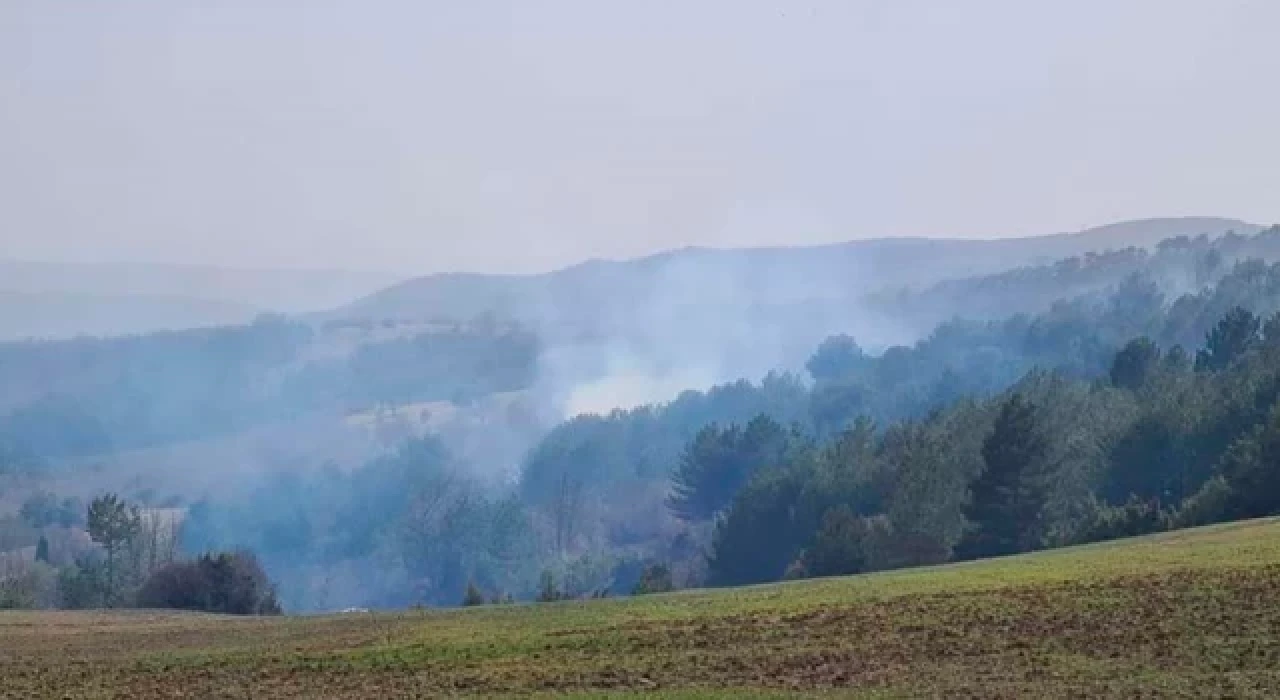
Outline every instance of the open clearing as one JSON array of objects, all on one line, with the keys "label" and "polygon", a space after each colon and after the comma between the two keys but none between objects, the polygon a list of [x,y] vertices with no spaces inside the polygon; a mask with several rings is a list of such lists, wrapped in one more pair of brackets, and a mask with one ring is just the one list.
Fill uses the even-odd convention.
[{"label": "open clearing", "polygon": [[815,694],[838,697],[1280,697],[1280,521],[1272,519],[961,565],[720,591],[698,591],[635,599],[370,615],[256,619],[146,612],[0,612],[0,695],[7,697],[395,697],[441,695],[580,695],[588,698],[652,692],[671,697],[784,697]]}]

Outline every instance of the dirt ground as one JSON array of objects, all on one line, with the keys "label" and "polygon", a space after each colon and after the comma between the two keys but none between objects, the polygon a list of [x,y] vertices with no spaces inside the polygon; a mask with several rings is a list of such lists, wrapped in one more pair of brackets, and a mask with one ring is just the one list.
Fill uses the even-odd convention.
[{"label": "dirt ground", "polygon": [[373,697],[654,694],[672,697],[705,697],[821,695],[884,697],[1280,697],[1280,524],[1261,521],[1248,525],[936,569],[710,592],[692,592],[628,600],[495,607],[467,610],[256,619],[150,612],[13,612],[0,614],[0,697],[198,697],[204,698]]}]

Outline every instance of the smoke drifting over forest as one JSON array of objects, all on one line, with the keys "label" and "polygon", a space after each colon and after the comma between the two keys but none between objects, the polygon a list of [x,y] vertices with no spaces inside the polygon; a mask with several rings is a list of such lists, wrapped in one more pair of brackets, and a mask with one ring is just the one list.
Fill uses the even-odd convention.
[{"label": "smoke drifting over forest", "polygon": [[[1,427],[14,508],[44,492],[82,500],[109,489],[142,503],[180,509],[185,551],[246,548],[258,554],[290,611],[453,603],[466,584],[527,598],[547,571],[573,591],[628,591],[646,565],[667,561],[683,585],[698,585],[728,574],[705,569],[716,545],[703,512],[671,510],[674,474],[699,453],[705,429],[749,427],[745,437],[724,440],[763,441],[780,449],[766,463],[831,439],[864,418],[886,428],[948,407],[965,396],[986,401],[1038,367],[1081,379],[1098,376],[1129,337],[1146,331],[1162,343],[1193,347],[1251,274],[1248,261],[1280,259],[1275,232],[1230,219],[1166,219],[1126,224],[1112,249],[1094,253],[1094,234],[992,242],[886,240],[809,249],[689,250],[626,262],[595,262],[538,277],[432,277],[409,281],[322,314],[262,317],[249,325],[118,338],[14,343],[0,346],[7,391]],[[1238,302],[1265,312],[1273,300],[1248,291]],[[743,488],[742,476],[725,475],[722,488]],[[934,261],[897,273],[923,252]],[[40,379],[48,371],[61,378],[56,392]]]},{"label": "smoke drifting over forest", "polygon": [[[1265,2],[849,3],[413,3],[128,2],[71,4],[18,0],[0,3],[0,562],[0,604],[84,606],[153,600],[158,564],[143,554],[139,524],[177,513],[172,557],[245,550],[255,553],[188,566],[262,566],[286,611],[457,604],[464,593],[552,599],[884,569],[1047,547],[1270,510],[1243,497],[1269,478],[1252,455],[1268,455],[1280,305],[1274,164],[1280,161],[1280,55],[1273,48],[1280,5]],[[1000,503],[998,477],[1027,486],[1027,502]]]}]

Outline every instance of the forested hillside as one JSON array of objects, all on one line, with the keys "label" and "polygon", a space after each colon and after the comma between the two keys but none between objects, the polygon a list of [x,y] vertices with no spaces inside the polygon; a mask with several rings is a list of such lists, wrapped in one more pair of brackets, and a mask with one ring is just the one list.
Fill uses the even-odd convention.
[{"label": "forested hillside", "polygon": [[[417,498],[398,493],[368,526],[381,535],[347,540],[344,512],[371,511],[346,481],[295,483],[287,492],[329,494],[315,501],[293,498],[284,512],[265,502],[224,512],[216,503],[201,511],[211,543],[249,542],[267,557],[292,557],[282,569],[321,588],[306,566],[347,572],[349,586],[368,573],[392,591],[384,601],[406,601],[407,590],[443,605],[457,600],[464,580],[488,592],[530,597],[549,581],[571,596],[605,589],[626,593],[656,569],[670,585],[734,584],[896,567],[1032,549],[1272,512],[1278,505],[1257,498],[1274,477],[1264,455],[1280,385],[1275,313],[1280,307],[1280,265],[1247,260],[1219,269],[1201,290],[1167,297],[1157,279],[1166,268],[1147,266],[1104,290],[1057,303],[1046,312],[994,321],[950,321],[914,345],[869,355],[850,337],[832,337],[816,350],[807,366],[812,378],[784,375],[685,393],[670,403],[568,420],[529,453],[515,491],[486,492],[428,443],[351,476],[358,482],[378,482],[387,469],[439,475]],[[301,533],[285,547],[251,533],[266,533]],[[1199,254],[1212,261],[1220,251],[1203,243]],[[347,545],[314,549],[334,535]],[[308,541],[308,564],[295,558]]]},{"label": "forested hillside", "polygon": [[106,453],[223,435],[270,423],[315,414],[341,415],[385,404],[473,398],[527,387],[532,381],[538,353],[538,339],[517,328],[460,324],[435,328],[317,327],[280,317],[264,316],[252,324],[124,337],[0,343],[0,443],[10,454],[23,454],[36,461]]},{"label": "forested hillside", "polygon": [[[1146,252],[1131,249],[1090,255],[863,300],[837,334],[811,342],[803,368],[682,392],[668,401],[571,417],[545,432],[531,419],[519,436],[508,428],[518,405],[494,403],[466,423],[400,435],[400,446],[351,468],[286,460],[238,476],[237,489],[180,495],[186,551],[251,549],[277,583],[286,610],[445,605],[498,598],[548,599],[755,582],[893,568],[1023,551],[1277,512],[1274,447],[1280,396],[1280,227],[1254,235],[1171,239]],[[250,326],[121,339],[4,346],[6,465],[234,431],[304,410],[381,406],[378,411],[416,410],[434,399],[456,411],[515,389],[552,398],[563,392],[548,369],[564,347],[490,317],[457,327],[338,322],[319,325],[268,317]],[[885,315],[944,318],[907,344],[864,342],[858,325],[876,303]],[[41,525],[16,517],[11,542],[31,548],[49,522],[76,521],[62,493],[44,493],[24,479]],[[463,443],[524,455],[513,472],[491,467],[492,451],[457,449]],[[675,353],[682,349],[677,318],[667,328]],[[597,360],[581,376],[607,374],[610,363]],[[93,557],[59,564],[92,572]],[[964,314],[931,307],[944,296]]]},{"label": "forested hillside", "polygon": [[[572,323],[611,326],[625,325],[616,313],[690,288],[717,295],[731,289],[736,305],[747,307],[804,301],[851,301],[879,289],[921,288],[943,281],[997,273],[1015,267],[1048,263],[1090,252],[1153,247],[1160,241],[1181,236],[1219,236],[1229,231],[1250,236],[1262,227],[1236,220],[1205,217],[1131,221],[1070,234],[986,240],[964,239],[886,238],[820,246],[737,250],[685,249],[628,261],[591,261],[543,275],[524,276],[443,274],[407,281],[371,295],[335,312],[342,317],[468,318],[488,313],[521,322]],[[705,303],[705,298],[688,301]]]}]

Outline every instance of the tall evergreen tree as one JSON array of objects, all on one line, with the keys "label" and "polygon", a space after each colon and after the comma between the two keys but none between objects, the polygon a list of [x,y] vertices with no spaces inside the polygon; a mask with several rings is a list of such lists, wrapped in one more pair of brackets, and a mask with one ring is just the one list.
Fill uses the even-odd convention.
[{"label": "tall evergreen tree", "polygon": [[790,443],[790,437],[784,428],[768,416],[760,415],[751,420],[743,429],[735,424],[723,429],[713,423],[700,431],[686,448],[672,477],[672,494],[666,503],[673,514],[687,522],[708,521],[729,505],[734,496],[756,471],[764,467],[775,466],[781,461]]},{"label": "tall evergreen tree", "polygon": [[1117,387],[1136,390],[1142,387],[1150,376],[1158,366],[1160,358],[1160,351],[1157,345],[1148,338],[1144,336],[1130,341],[1116,354],[1109,373],[1112,384]]},{"label": "tall evergreen tree", "polygon": [[1226,479],[1231,490],[1225,514],[1232,519],[1260,517],[1280,513],[1280,430],[1280,404],[1272,409],[1268,420],[1235,440],[1226,451],[1219,466],[1219,471]]},{"label": "tall evergreen tree", "polygon": [[103,591],[103,606],[110,607],[114,600],[117,583],[116,569],[118,555],[123,547],[139,533],[141,522],[139,510],[114,494],[107,494],[92,501],[87,511],[87,530],[92,540],[102,546],[106,555],[106,578]]},{"label": "tall evergreen tree", "polygon": [[1255,314],[1239,306],[1231,309],[1209,332],[1206,337],[1205,347],[1196,356],[1196,369],[1214,371],[1225,369],[1247,353],[1259,340],[1261,321]]},{"label": "tall evergreen tree", "polygon": [[964,510],[970,528],[956,550],[959,558],[976,558],[1010,554],[1033,547],[1037,537],[1037,521],[1045,501],[1044,489],[1035,478],[1034,470],[1047,451],[1048,443],[1038,424],[1037,408],[1019,393],[1014,393],[1002,406],[992,432],[984,441],[981,451],[986,468],[971,486],[971,500]]}]

